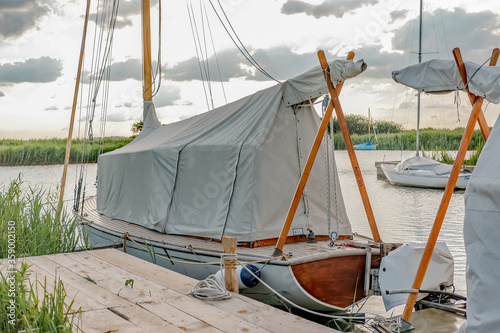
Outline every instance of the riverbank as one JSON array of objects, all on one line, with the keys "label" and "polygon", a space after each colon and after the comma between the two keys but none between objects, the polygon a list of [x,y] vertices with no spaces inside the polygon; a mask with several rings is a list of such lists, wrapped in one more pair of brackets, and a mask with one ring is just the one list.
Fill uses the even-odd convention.
[{"label": "riverbank", "polygon": [[[33,165],[63,164],[66,148],[66,139],[39,139],[21,140],[1,139],[0,144],[0,166]],[[445,151],[458,150],[463,133],[463,127],[451,130],[429,128],[420,130],[420,146],[423,151],[430,152],[438,152],[437,156]],[[372,135],[371,141],[377,144],[377,150],[414,150],[416,143],[416,130],[410,130],[397,133],[381,133],[377,134],[378,144]],[[100,142],[96,140],[90,144],[87,163],[96,163],[98,155],[121,147],[132,141],[131,137],[108,137]],[[83,140],[73,140],[69,163],[77,163],[82,161]],[[474,150],[481,146],[484,141],[480,130],[476,130],[473,135],[469,149]],[[334,135],[335,150],[345,150],[345,144],[340,132]],[[352,134],[351,138],[354,144],[368,142],[368,135],[362,135]]]}]

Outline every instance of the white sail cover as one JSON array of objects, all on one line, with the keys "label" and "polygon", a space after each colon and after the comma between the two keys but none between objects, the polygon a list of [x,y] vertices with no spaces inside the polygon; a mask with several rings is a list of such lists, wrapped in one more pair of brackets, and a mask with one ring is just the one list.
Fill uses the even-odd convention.
[{"label": "white sail cover", "polygon": [[483,149],[467,187],[465,195],[464,239],[467,257],[466,273],[467,289],[467,322],[461,328],[459,332],[466,333],[498,332],[500,325],[500,291],[499,287],[500,275],[500,145],[500,117],[496,123]]},{"label": "white sail cover", "polygon": [[402,163],[401,161],[400,170],[424,170],[433,172],[438,175],[450,174],[453,167],[452,165],[445,164],[419,155],[414,157],[406,159]]},{"label": "white sail cover", "polygon": [[[445,93],[457,90],[464,90],[464,85],[456,64],[454,60],[442,60],[434,59],[423,63],[414,65],[398,70],[392,72],[392,77],[397,82],[425,93]],[[464,62],[466,70],[469,89],[472,93],[496,104],[500,103],[500,67],[484,65],[483,67],[471,62]]]},{"label": "white sail cover", "polygon": [[[327,92],[324,76],[319,67],[295,78],[200,115],[176,123],[160,126],[151,103],[146,103],[144,113],[145,127],[135,140],[126,146],[100,156],[98,162],[97,209],[104,215],[138,224],[162,232],[220,239],[223,235],[237,237],[238,241],[252,241],[278,237],[319,126],[320,119],[312,106],[290,107],[295,104],[315,98]],[[317,234],[328,234],[324,145],[318,154],[290,231],[301,229],[306,234],[309,227]],[[345,209],[334,163],[330,163],[330,198],[331,230],[347,235],[352,233]],[[350,68],[359,67],[357,74],[366,68],[363,62],[352,62],[342,62]],[[334,81],[343,75],[334,75]]]},{"label": "white sail cover", "polygon": [[[426,246],[425,243],[404,245],[391,252],[386,256],[382,258],[379,273],[379,280],[381,292],[385,307],[387,311],[396,306],[401,305],[406,303],[409,295],[408,293],[386,294],[386,290],[404,290],[411,289],[423,254]],[[437,242],[431,256],[430,262],[420,289],[423,290],[440,290],[440,285],[449,286],[453,284],[454,264],[453,258],[447,246],[444,242]],[[426,294],[419,294],[417,298],[419,300],[428,295]]]}]

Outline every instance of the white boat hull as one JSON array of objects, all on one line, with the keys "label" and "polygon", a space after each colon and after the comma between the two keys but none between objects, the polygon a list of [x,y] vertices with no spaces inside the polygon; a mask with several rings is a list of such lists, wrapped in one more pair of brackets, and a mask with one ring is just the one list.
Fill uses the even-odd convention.
[{"label": "white boat hull", "polygon": [[[381,164],[380,166],[389,182],[394,185],[415,187],[444,189],[447,185],[449,178],[449,174],[440,175],[424,170],[409,170],[399,171],[394,165],[386,164]],[[458,189],[465,189],[472,173],[468,172],[466,173],[460,172],[455,188]]]}]

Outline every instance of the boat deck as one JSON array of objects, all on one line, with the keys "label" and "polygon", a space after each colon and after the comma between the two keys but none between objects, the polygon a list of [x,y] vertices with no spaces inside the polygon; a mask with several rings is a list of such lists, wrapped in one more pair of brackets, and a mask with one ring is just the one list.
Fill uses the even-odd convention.
[{"label": "boat deck", "polygon": [[[84,218],[85,223],[91,224],[117,236],[127,233],[132,239],[143,240],[179,247],[181,249],[191,248],[195,250],[209,251],[219,253],[223,252],[222,246],[220,242],[206,240],[162,233],[131,223],[121,220],[108,217],[97,212],[96,207],[96,199],[94,197],[86,199],[84,209]],[[314,258],[315,260],[337,256],[364,254],[367,250],[354,247],[346,246],[341,246],[339,241],[333,248],[329,246],[330,241],[322,241],[312,244],[308,244],[303,242],[284,244],[283,253],[293,255],[286,260],[291,264],[299,263],[310,258]],[[254,248],[242,247],[238,247],[236,251],[239,256],[245,256],[255,259],[268,259],[273,258],[274,246],[263,246]],[[366,244],[368,239],[362,236],[355,236],[354,241]],[[371,251],[375,254],[379,253],[376,248]]]},{"label": "boat deck", "polygon": [[[23,260],[30,265],[31,281],[47,281],[49,292],[53,287],[53,283],[56,277],[63,282],[67,295],[67,301],[75,300],[72,309],[81,310],[81,314],[74,314],[81,329],[85,332],[220,332],[293,332],[297,331],[338,332],[326,327],[269,306],[241,295],[232,293],[232,298],[221,301],[202,301],[186,294],[199,281],[142,260],[114,249],[99,250],[25,258],[16,260],[18,268]],[[3,258],[0,262],[0,271],[5,275],[7,268],[7,260]],[[124,285],[130,279],[134,280],[133,287]],[[39,295],[43,292],[43,288],[38,288]]]}]

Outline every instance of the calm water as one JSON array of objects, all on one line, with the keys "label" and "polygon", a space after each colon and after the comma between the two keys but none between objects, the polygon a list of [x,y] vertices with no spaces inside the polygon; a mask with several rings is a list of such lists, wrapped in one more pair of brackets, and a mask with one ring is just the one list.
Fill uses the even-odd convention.
[{"label": "calm water", "polygon": [[[385,151],[358,151],[357,155],[382,240],[388,242],[396,242],[411,243],[426,242],[434,221],[443,194],[443,190],[418,189],[392,186],[385,180],[377,179],[376,169],[374,165],[376,161],[390,161],[413,156],[415,152]],[[455,284],[459,292],[465,293],[465,252],[462,235],[464,212],[464,191],[455,191],[445,218],[439,239],[446,242],[455,260]],[[342,189],[347,210],[354,231],[366,235],[371,235],[367,220],[346,150],[335,153]],[[62,175],[62,165],[47,166],[0,167],[0,184],[5,184],[22,172],[24,180],[32,184],[42,184],[55,190]],[[72,204],[74,184],[78,171],[76,166],[69,166],[65,198],[66,207],[70,208]],[[97,167],[94,163],[87,168],[86,196],[94,195],[96,190],[94,185]]]}]

